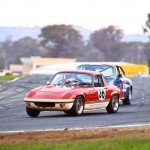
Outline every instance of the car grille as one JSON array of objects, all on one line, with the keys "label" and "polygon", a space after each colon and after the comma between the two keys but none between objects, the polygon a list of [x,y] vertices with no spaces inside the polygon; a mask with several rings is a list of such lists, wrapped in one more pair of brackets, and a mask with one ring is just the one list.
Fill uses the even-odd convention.
[{"label": "car grille", "polygon": [[35,102],[34,104],[39,107],[55,107],[55,103],[49,102]]}]

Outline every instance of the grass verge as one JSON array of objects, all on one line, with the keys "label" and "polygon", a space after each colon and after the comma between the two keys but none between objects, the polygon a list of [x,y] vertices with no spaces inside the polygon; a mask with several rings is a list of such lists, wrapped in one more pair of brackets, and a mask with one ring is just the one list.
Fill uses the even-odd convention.
[{"label": "grass verge", "polygon": [[43,143],[25,144],[0,144],[0,150],[35,150],[33,149],[40,150],[68,150],[66,149],[73,150],[149,150],[150,148],[150,141],[149,139],[137,138],[112,138],[114,139],[106,140],[92,140],[74,141],[62,143]]},{"label": "grass verge", "polygon": [[22,77],[22,75],[6,75],[4,76],[0,76],[0,80],[13,80],[13,79]]}]

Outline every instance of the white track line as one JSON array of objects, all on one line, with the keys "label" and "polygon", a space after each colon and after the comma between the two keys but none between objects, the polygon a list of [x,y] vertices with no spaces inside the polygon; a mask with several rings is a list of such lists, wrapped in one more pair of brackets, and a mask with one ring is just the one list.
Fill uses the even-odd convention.
[{"label": "white track line", "polygon": [[138,124],[128,125],[130,124],[124,125],[119,125],[113,126],[99,127],[92,127],[78,128],[66,128],[58,129],[60,128],[56,129],[45,129],[31,130],[23,130],[9,131],[0,131],[0,133],[19,133],[34,132],[42,132],[53,131],[57,131],[72,130],[76,130],[91,129],[106,129],[115,128],[119,128],[134,127],[139,127],[146,126],[150,126],[150,123],[146,123],[148,124]]}]

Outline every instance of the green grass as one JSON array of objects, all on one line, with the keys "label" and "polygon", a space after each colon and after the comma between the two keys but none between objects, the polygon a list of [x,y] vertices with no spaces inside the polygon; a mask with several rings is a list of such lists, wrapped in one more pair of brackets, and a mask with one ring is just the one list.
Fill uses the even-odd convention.
[{"label": "green grass", "polygon": [[21,77],[23,75],[6,75],[4,76],[0,76],[0,80],[13,80],[13,79]]},{"label": "green grass", "polygon": [[110,141],[94,140],[90,140],[84,141],[86,140],[80,141],[70,142],[66,143],[54,144],[50,143],[36,144],[0,144],[0,150],[150,150],[150,140],[148,139],[130,138],[123,138],[121,139],[114,139]]}]

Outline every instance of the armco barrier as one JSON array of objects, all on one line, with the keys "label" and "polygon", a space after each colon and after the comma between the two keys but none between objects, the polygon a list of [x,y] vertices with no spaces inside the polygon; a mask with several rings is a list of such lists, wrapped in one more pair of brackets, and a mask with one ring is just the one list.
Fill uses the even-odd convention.
[{"label": "armco barrier", "polygon": [[137,76],[138,74],[147,75],[149,73],[149,69],[147,65],[145,64],[120,64],[120,65],[123,69],[125,72],[126,76],[131,77]]}]

